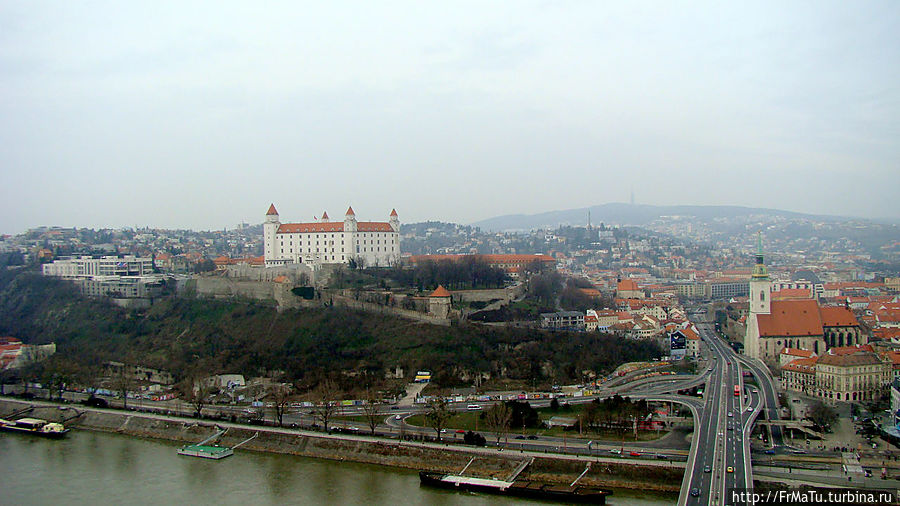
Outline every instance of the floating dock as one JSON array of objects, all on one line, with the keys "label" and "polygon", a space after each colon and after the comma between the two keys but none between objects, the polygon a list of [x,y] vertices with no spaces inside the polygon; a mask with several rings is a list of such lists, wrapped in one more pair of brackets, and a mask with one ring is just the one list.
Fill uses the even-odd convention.
[{"label": "floating dock", "polygon": [[258,432],[251,437],[232,447],[222,446],[216,444],[208,445],[208,443],[221,437],[227,430],[221,430],[199,443],[181,447],[177,452],[180,455],[190,456],[218,460],[230,456],[234,454],[234,449],[259,436]]},{"label": "floating dock", "polygon": [[218,460],[234,454],[233,449],[229,447],[217,446],[210,446],[198,444],[194,445],[188,445],[183,447],[178,450],[178,454],[182,455],[205,458]]}]

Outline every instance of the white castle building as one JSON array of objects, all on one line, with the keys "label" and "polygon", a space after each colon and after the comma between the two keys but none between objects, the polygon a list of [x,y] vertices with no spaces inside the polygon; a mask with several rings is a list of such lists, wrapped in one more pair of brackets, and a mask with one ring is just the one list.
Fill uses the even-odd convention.
[{"label": "white castle building", "polygon": [[396,210],[392,210],[388,222],[358,222],[352,207],[347,209],[343,222],[331,222],[326,211],[318,221],[310,223],[281,223],[276,209],[273,203],[267,211],[264,226],[264,249],[265,267],[271,267],[294,263],[309,264],[312,268],[322,264],[347,264],[353,261],[362,266],[392,266],[400,260],[399,219]]}]

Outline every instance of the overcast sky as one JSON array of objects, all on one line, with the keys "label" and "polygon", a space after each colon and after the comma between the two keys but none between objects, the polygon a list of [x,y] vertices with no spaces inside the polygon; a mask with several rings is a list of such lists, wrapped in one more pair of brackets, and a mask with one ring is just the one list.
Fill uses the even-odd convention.
[{"label": "overcast sky", "polygon": [[260,221],[272,201],[285,221],[308,221],[325,210],[336,219],[352,204],[360,220],[385,220],[394,207],[403,222],[436,220],[466,223],[502,214],[539,212],[627,201],[633,186],[637,204],[729,204],[867,217],[900,217],[900,1],[878,2],[470,2],[131,2],[0,2],[0,233],[17,233],[38,225],[215,229]]}]

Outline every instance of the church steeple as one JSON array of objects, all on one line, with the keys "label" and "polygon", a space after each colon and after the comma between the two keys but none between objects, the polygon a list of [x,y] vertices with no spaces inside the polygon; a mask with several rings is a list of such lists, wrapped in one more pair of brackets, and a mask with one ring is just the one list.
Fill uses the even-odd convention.
[{"label": "church steeple", "polygon": [[761,231],[758,235],[756,261],[753,267],[749,287],[750,310],[752,314],[770,314],[771,308],[771,296],[772,286],[763,257],[761,238]]},{"label": "church steeple", "polygon": [[767,268],[765,264],[762,249],[761,232],[758,233],[756,261],[752,271],[752,279],[757,280],[768,280]]}]

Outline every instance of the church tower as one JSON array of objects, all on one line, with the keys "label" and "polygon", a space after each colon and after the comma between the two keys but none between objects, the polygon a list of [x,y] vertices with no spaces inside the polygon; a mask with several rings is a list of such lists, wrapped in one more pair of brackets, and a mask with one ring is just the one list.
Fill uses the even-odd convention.
[{"label": "church tower", "polygon": [[268,266],[274,264],[276,257],[276,232],[280,226],[279,215],[272,202],[267,212],[263,226],[264,230],[264,251],[265,265]]},{"label": "church tower", "polygon": [[751,313],[762,314],[770,314],[771,302],[771,282],[768,275],[762,251],[761,238],[761,234],[758,234],[758,245],[755,264],[752,271],[751,279],[749,284],[750,294],[750,309]]},{"label": "church tower", "polygon": [[747,318],[747,327],[744,342],[744,354],[754,358],[759,358],[763,355],[760,349],[760,333],[758,315],[767,315],[771,313],[771,282],[769,278],[762,251],[761,234],[758,234],[756,261],[752,271],[749,287],[749,299],[750,313]]}]

